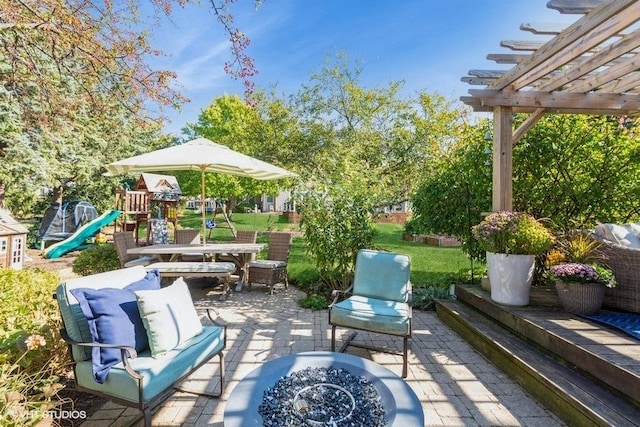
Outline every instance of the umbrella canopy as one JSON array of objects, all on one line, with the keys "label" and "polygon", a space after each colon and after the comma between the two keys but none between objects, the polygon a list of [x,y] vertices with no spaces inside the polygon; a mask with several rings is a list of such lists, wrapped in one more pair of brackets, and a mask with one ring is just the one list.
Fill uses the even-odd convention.
[{"label": "umbrella canopy", "polygon": [[296,176],[296,174],[279,167],[233,150],[225,146],[213,142],[205,138],[199,138],[189,142],[116,161],[106,166],[109,175],[113,175],[138,172],[166,171],[175,170],[201,170],[202,226],[202,237],[204,240],[205,230],[205,172],[225,173],[238,176],[248,177],[261,180],[268,180]]}]

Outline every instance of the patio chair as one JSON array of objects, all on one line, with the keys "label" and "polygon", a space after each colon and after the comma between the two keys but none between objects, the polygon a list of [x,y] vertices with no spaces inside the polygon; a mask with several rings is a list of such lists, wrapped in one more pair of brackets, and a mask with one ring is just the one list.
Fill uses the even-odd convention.
[{"label": "patio chair", "polygon": [[[258,236],[258,231],[236,231],[236,237],[233,241],[233,243],[255,243]],[[216,262],[236,262],[237,259],[238,258],[228,254],[216,254]],[[255,259],[256,254],[251,254],[251,262]],[[242,271],[239,272],[242,274]]]},{"label": "patio chair", "polygon": [[[199,230],[186,228],[188,229],[176,229],[174,233],[174,239],[176,244],[201,244],[201,239]],[[206,257],[204,253],[202,254],[184,254],[180,256],[181,261],[189,262],[192,261],[206,261]]]},{"label": "patio chair", "polygon": [[[344,351],[349,345],[367,349],[401,355],[403,359],[402,377],[406,379],[407,373],[409,339],[411,335],[411,322],[412,316],[410,270],[410,259],[407,255],[369,250],[360,250],[357,256],[353,284],[345,291],[333,291],[334,300],[329,307],[329,323],[332,327],[331,338],[331,351],[335,351],[335,332],[337,326],[383,334],[403,337],[403,350],[401,354],[394,351],[351,342],[357,333],[351,333],[345,341],[340,352]],[[351,295],[338,303],[341,293]]]},{"label": "patio chair", "polygon": [[258,283],[267,285],[271,294],[273,293],[274,285],[282,282],[288,290],[287,266],[292,240],[292,234],[283,232],[272,232],[269,238],[267,259],[259,259],[248,262],[248,275],[249,287],[254,283]]},{"label": "patio chair", "polygon": [[151,255],[140,257],[133,255],[127,253],[127,250],[136,247],[135,241],[132,232],[115,232],[113,236],[114,243],[119,260],[122,268],[135,266],[137,265],[146,266],[153,262],[157,261],[155,257]]}]

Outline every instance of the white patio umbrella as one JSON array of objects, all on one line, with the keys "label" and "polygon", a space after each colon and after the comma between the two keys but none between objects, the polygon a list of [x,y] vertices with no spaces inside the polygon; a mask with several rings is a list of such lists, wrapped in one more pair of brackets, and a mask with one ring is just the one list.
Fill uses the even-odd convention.
[{"label": "white patio umbrella", "polygon": [[107,165],[107,175],[113,175],[137,172],[168,171],[173,170],[201,170],[202,232],[202,238],[204,239],[206,224],[205,211],[205,172],[223,173],[263,180],[277,179],[296,176],[296,174],[279,167],[233,150],[225,146],[213,142],[205,138],[199,138],[189,142],[120,160]]}]

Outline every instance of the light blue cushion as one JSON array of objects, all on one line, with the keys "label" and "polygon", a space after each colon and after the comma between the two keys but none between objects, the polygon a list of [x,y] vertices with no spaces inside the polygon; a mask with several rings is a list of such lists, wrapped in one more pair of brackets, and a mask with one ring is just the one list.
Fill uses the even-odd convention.
[{"label": "light blue cushion", "polygon": [[408,303],[393,301],[388,301],[356,295],[354,295],[334,305],[330,311],[330,324],[388,334],[403,336],[409,335],[410,330],[410,308]]},{"label": "light blue cushion", "polygon": [[401,302],[408,302],[408,297],[410,270],[410,258],[404,255],[367,250],[360,250],[357,256],[353,286],[353,294],[366,296],[383,300],[391,300]]},{"label": "light blue cushion", "polygon": [[[139,353],[138,358],[130,360],[132,367],[143,376],[143,399],[149,400],[154,398],[177,380],[191,371],[196,366],[216,354],[224,348],[224,340],[223,327],[206,325],[201,333],[177,348],[167,353],[165,358],[152,358],[149,351]],[[78,363],[76,367],[76,379],[79,385],[94,391],[110,394],[131,402],[139,402],[137,381],[128,375],[121,362],[113,366],[109,375],[102,385],[93,380],[91,370],[91,364],[87,361]]]},{"label": "light blue cushion", "polygon": [[[148,272],[144,278],[121,289],[107,287],[99,289],[77,288],[70,291],[78,301],[83,314],[87,319],[93,342],[134,347],[138,352],[147,349],[149,345],[146,332],[138,308],[134,291],[160,289],[160,277],[157,269]],[[96,382],[103,383],[109,372],[110,368],[121,360],[121,350],[115,349],[93,347],[92,352],[93,375]]]},{"label": "light blue cushion", "polygon": [[202,326],[194,306],[188,287],[181,276],[171,285],[165,288],[157,290],[140,290],[135,292],[140,315],[145,328],[152,357],[159,357],[197,335],[202,331]]}]

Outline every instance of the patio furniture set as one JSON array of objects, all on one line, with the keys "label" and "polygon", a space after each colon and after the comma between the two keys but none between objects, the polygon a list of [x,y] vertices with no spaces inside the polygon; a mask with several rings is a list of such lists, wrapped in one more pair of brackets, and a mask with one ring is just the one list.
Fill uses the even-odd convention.
[{"label": "patio furniture set", "polygon": [[[219,359],[219,392],[224,392],[224,350],[226,346],[226,327],[215,323],[215,318],[208,309],[210,325],[202,325],[196,313],[188,288],[181,278],[165,288],[160,286],[160,275],[157,269],[148,270],[149,264],[132,266],[109,272],[68,280],[57,287],[56,296],[64,324],[61,334],[68,344],[73,362],[76,386],[80,390],[99,395],[122,405],[138,408],[143,413],[145,426],[151,426],[151,410],[171,394],[182,380],[216,355]],[[419,399],[401,377],[368,360],[334,351],[336,327],[374,332],[404,338],[402,378],[407,375],[408,343],[411,336],[411,285],[409,279],[410,261],[407,256],[382,251],[362,250],[357,257],[354,282],[346,298],[340,301],[338,293],[329,310],[329,323],[332,327],[331,352],[309,352],[273,360],[251,373],[235,387],[225,410],[225,425],[244,426],[263,425],[257,411],[262,395],[253,392],[273,385],[274,375],[294,375],[299,369],[310,367],[347,370],[347,374],[358,376],[360,383],[370,382],[381,397],[387,425],[423,425],[424,417]],[[323,406],[328,402],[305,402],[303,398],[291,411],[298,411],[303,404],[302,417],[311,412],[312,406]],[[181,244],[181,250],[171,252],[163,247],[151,252],[156,255],[195,254],[195,248],[184,251]],[[249,281],[255,268],[261,268],[259,260],[247,261]],[[286,277],[286,273],[275,272],[273,282]],[[268,269],[279,268],[280,264],[267,260]],[[220,253],[209,249],[200,245],[201,253]],[[253,253],[236,248],[225,253]],[[324,381],[309,387],[326,387]],[[170,264],[197,264],[178,261]],[[347,390],[347,400],[355,397]],[[308,425],[333,425],[329,424],[314,424],[311,418]],[[328,387],[343,388],[329,383]],[[350,337],[342,348],[350,344]]]}]

